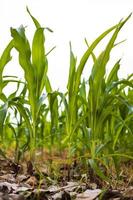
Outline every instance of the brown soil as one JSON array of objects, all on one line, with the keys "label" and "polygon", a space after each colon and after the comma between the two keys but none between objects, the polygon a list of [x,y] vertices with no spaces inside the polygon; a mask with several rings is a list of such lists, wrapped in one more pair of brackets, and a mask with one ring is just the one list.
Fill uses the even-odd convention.
[{"label": "brown soil", "polygon": [[111,171],[112,175],[111,182],[109,183],[102,180],[94,173],[92,169],[88,168],[84,169],[82,165],[74,160],[71,164],[65,160],[61,159],[57,156],[51,157],[46,157],[46,155],[44,160],[40,158],[34,165],[29,161],[25,161],[18,164],[12,161],[12,160],[0,158],[0,200],[49,200],[57,200],[55,199],[68,200],[74,199],[81,200],[86,200],[101,199],[105,200],[108,199],[121,200],[125,199],[129,200],[133,199],[133,162],[129,161],[121,164],[120,171],[120,175],[117,179],[115,172]]}]

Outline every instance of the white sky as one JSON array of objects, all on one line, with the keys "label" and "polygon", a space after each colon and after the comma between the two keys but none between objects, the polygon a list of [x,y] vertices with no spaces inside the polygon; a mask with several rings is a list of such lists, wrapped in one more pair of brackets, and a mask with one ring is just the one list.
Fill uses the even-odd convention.
[{"label": "white sky", "polygon": [[[17,28],[22,24],[27,27],[27,35],[30,39],[33,34],[35,29],[33,24],[31,20],[26,11],[26,5],[28,6],[32,14],[38,19],[41,24],[46,27],[50,27],[55,33],[46,33],[46,41],[47,50],[52,47],[56,45],[56,49],[53,51],[49,57],[49,76],[52,83],[53,88],[56,89],[60,88],[61,90],[65,88],[67,82],[69,66],[69,41],[71,41],[74,53],[80,58],[84,52],[86,48],[84,41],[85,36],[90,43],[100,34],[111,26],[117,23],[120,19],[129,15],[133,10],[133,0],[64,0],[0,0],[0,53],[5,48],[10,39],[10,32],[9,28],[13,27]],[[121,67],[121,71],[120,76],[124,77],[128,74],[133,73],[133,15],[128,22],[123,28],[119,36],[118,41],[125,39],[128,40],[124,43],[117,47],[112,55],[112,64],[122,56]],[[18,65],[14,60],[17,59],[17,55],[13,52],[14,58],[10,65],[6,67],[6,73],[14,75],[22,76],[21,69]],[[85,70],[85,76],[89,73],[90,68],[88,64]],[[100,45],[99,50],[102,49]]]}]

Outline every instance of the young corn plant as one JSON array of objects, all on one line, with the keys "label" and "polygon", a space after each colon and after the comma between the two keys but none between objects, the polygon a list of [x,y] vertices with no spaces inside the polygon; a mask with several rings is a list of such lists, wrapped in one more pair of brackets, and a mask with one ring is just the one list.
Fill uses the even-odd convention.
[{"label": "young corn plant", "polygon": [[[73,130],[75,130],[75,128],[74,127],[78,120],[78,99],[79,89],[81,82],[81,76],[86,63],[90,56],[94,56],[93,51],[102,39],[104,39],[106,35],[108,35],[111,31],[115,30],[115,31],[107,47],[104,52],[100,55],[98,59],[95,60],[95,63],[93,69],[92,74],[90,79],[93,79],[94,85],[92,88],[93,90],[93,95],[97,94],[98,91],[99,95],[95,98],[92,107],[91,105],[91,109],[95,107],[99,98],[100,94],[100,89],[102,82],[102,77],[104,76],[105,72],[105,67],[109,59],[109,55],[111,50],[114,46],[114,43],[120,30],[126,22],[130,17],[129,15],[124,21],[122,21],[118,24],[112,27],[99,36],[90,46],[87,50],[82,57],[78,66],[76,68],[76,58],[74,55],[70,45],[70,66],[68,83],[67,87],[68,91],[68,111],[66,127],[67,131],[67,135],[65,141],[66,141],[71,138],[74,134]],[[95,109],[92,118],[94,119],[90,120],[94,123],[95,119],[94,120],[96,113]],[[92,128],[94,125],[92,124]]]},{"label": "young corn plant", "polygon": [[[124,81],[119,82],[117,76],[117,72],[119,68],[119,60],[115,65],[110,74],[107,81],[106,81],[105,77],[106,73],[106,67],[109,60],[112,49],[116,46],[115,42],[117,38],[119,32],[123,26],[131,16],[130,14],[125,20],[121,21],[115,26],[106,31],[101,35],[92,43],[83,56],[77,68],[76,67],[76,58],[74,55],[70,45],[70,66],[68,84],[67,86],[68,90],[68,100],[66,120],[66,125],[67,135],[63,142],[68,143],[69,147],[73,149],[75,142],[77,147],[81,140],[81,136],[86,128],[89,129],[84,132],[89,135],[87,144],[90,148],[90,157],[89,161],[91,166],[102,178],[107,179],[104,175],[99,169],[97,165],[97,161],[101,159],[98,155],[98,153],[101,157],[101,153],[104,149],[108,145],[110,141],[108,133],[106,126],[110,127],[109,120],[110,116],[115,115],[117,109],[114,107],[119,104],[118,98],[116,98],[119,94],[117,86],[123,83]],[[87,61],[90,56],[94,57],[93,58],[94,65],[93,65],[91,74],[89,78],[89,91],[88,95],[86,94],[84,81],[82,84],[80,89],[81,80],[81,76],[84,68]],[[114,30],[114,32],[105,49],[97,59],[93,52],[93,51],[99,42],[107,35]],[[131,82],[125,81],[125,85],[128,85],[132,86]],[[114,83],[114,81],[118,81],[118,83]]]},{"label": "young corn plant", "polygon": [[[11,102],[12,102],[17,98],[17,94],[21,84],[25,84],[22,81],[18,80],[19,79],[15,76],[11,75],[5,76],[3,75],[4,69],[8,63],[9,63],[12,58],[11,55],[11,51],[13,48],[13,40],[11,40],[3,52],[0,59],[0,129],[1,143],[3,148],[6,149],[7,147],[10,142],[13,142],[13,138],[10,130],[7,131],[7,126],[11,126],[13,130],[12,122],[9,122],[11,117],[10,110],[11,112]],[[16,87],[16,90],[12,92],[9,92],[9,95],[5,94],[4,89],[10,85],[10,83],[14,84],[14,87]]]},{"label": "young corn plant", "polygon": [[31,117],[28,116],[27,112],[20,101],[16,102],[15,105],[25,120],[27,124],[28,129],[30,133],[30,145],[31,157],[33,161],[34,159],[36,146],[37,132],[38,126],[39,112],[43,104],[44,98],[42,94],[47,76],[48,63],[46,54],[45,50],[44,41],[45,43],[44,29],[46,29],[50,30],[51,29],[41,27],[41,26],[37,20],[33,17],[27,7],[27,10],[33,21],[36,27],[36,30],[33,39],[32,43],[32,47],[31,48],[29,42],[26,37],[25,32],[25,28],[22,26],[17,29],[11,28],[11,34],[13,38],[13,44],[16,50],[18,51],[19,55],[19,61],[20,65],[24,71],[24,74],[27,86],[28,92],[28,101],[30,108]]}]

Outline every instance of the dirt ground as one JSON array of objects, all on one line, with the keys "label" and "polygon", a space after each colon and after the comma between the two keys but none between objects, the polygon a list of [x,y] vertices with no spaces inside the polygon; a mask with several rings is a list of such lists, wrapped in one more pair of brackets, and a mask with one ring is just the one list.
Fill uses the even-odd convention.
[{"label": "dirt ground", "polygon": [[80,163],[74,163],[70,166],[65,164],[51,164],[47,162],[40,161],[39,160],[35,166],[29,161],[22,162],[21,164],[17,164],[11,160],[0,157],[0,200],[69,200],[73,199],[80,200],[95,200],[93,199],[102,200],[108,200],[106,199],[115,200],[133,200],[133,162],[129,162],[121,164],[120,173],[120,178],[116,179],[114,174],[110,183],[101,180],[92,170],[88,168],[88,172],[82,169],[82,166],[80,166]]}]

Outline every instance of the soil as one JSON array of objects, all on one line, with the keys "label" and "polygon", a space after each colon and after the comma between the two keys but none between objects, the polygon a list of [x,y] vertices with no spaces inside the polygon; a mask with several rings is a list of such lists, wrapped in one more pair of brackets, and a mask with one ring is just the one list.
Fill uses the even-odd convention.
[{"label": "soil", "polygon": [[133,162],[129,162],[121,164],[120,173],[119,179],[115,177],[115,174],[114,174],[110,183],[106,182],[102,180],[88,167],[88,171],[83,169],[81,164],[75,162],[72,164],[63,164],[58,161],[58,165],[54,163],[54,165],[50,159],[45,160],[45,162],[39,159],[34,166],[30,161],[24,161],[18,164],[9,159],[6,159],[0,156],[0,200],[69,200],[73,199],[80,200],[91,200],[95,199],[104,200],[133,200]]}]

